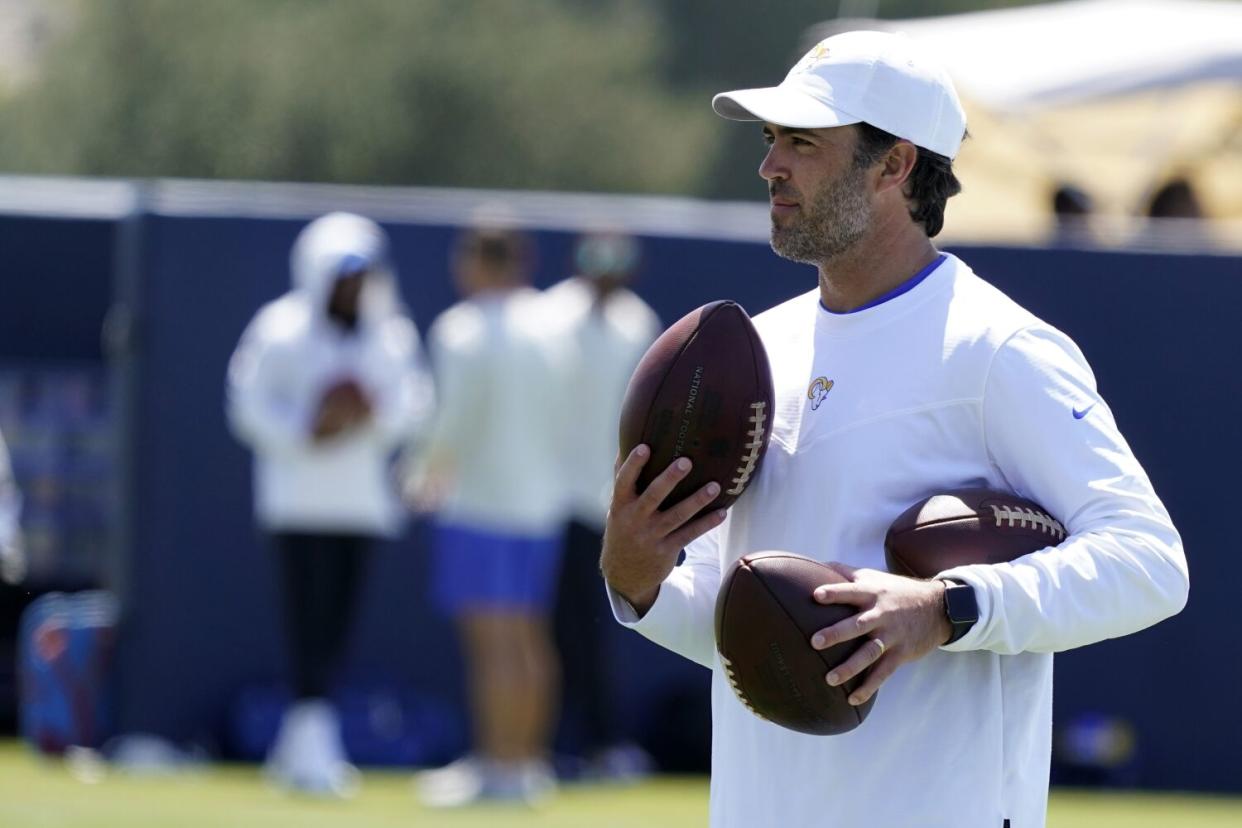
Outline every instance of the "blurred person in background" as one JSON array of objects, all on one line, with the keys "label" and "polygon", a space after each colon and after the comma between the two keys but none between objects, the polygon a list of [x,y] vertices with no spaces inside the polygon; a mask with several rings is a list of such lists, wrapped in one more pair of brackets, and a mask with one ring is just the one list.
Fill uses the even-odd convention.
[{"label": "blurred person in background", "polygon": [[284,716],[266,765],[270,776],[283,787],[319,795],[346,795],[356,783],[356,773],[348,763],[336,711],[327,699],[333,681],[337,680],[373,542],[400,530],[401,512],[389,471],[389,457],[398,445],[409,438],[429,409],[432,387],[421,362],[419,334],[397,304],[385,233],[374,221],[348,213],[331,213],[310,223],[298,237],[291,254],[293,290],[261,308],[244,333],[228,371],[228,414],[235,435],[255,452],[254,487],[256,520],[272,540],[280,570],[295,700]]},{"label": "blurred person in background", "polygon": [[13,474],[8,450],[2,434],[0,434],[0,589],[6,585],[15,586],[23,582],[26,574],[27,564],[20,526],[21,497]]},{"label": "blurred person in background", "polygon": [[1199,197],[1189,179],[1179,175],[1170,178],[1153,192],[1146,206],[1145,215],[1149,220],[1141,230],[1142,244],[1147,245],[1155,244],[1158,248],[1185,250],[1189,251],[1209,249],[1215,245],[1208,222],[1202,221],[1206,216]]},{"label": "blurred person in background", "polygon": [[1073,247],[1091,243],[1093,239],[1090,226],[1090,218],[1095,209],[1089,194],[1078,186],[1067,183],[1062,183],[1054,189],[1052,196],[1052,210],[1055,222],[1051,243],[1056,246]]},{"label": "blurred person in background", "polygon": [[0,657],[4,657],[8,663],[0,666],[0,727],[6,730],[11,726],[16,714],[17,680],[14,671],[17,663],[16,640],[20,622],[20,614],[31,599],[26,585],[27,561],[20,524],[21,498],[12,469],[6,443],[0,433]]},{"label": "blurred person in background", "polygon": [[1190,182],[1186,178],[1177,177],[1165,183],[1154,192],[1149,202],[1146,213],[1149,218],[1187,218],[1194,219],[1203,218],[1204,214],[1199,200]]},{"label": "blurred person in background", "polygon": [[456,807],[482,800],[532,803],[554,792],[555,780],[547,759],[559,677],[550,621],[561,554],[565,496],[559,444],[564,439],[555,344],[539,293],[529,285],[530,241],[517,231],[501,226],[479,226],[458,238],[452,261],[456,288],[464,298],[434,321],[427,340],[437,385],[438,412],[413,488],[426,507],[437,510],[432,581],[435,601],[457,626],[464,656],[473,734],[472,751],[449,766],[422,774],[418,781],[425,802],[436,807]]},{"label": "blurred person in background", "polygon": [[621,734],[607,671],[611,656],[606,643],[612,616],[597,565],[613,480],[620,406],[633,369],[662,329],[654,311],[628,287],[638,269],[641,251],[637,240],[625,234],[599,232],[582,235],[574,247],[575,274],[544,292],[549,317],[560,327],[567,359],[564,406],[575,413],[563,437],[570,510],[555,613],[556,637],[562,665],[562,707],[576,725],[587,777],[620,780],[638,777],[650,770],[650,758]]}]

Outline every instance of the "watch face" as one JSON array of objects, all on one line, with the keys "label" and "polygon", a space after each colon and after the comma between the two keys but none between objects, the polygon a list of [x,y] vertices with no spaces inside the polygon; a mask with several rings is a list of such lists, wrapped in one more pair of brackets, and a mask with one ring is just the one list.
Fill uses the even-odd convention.
[{"label": "watch face", "polygon": [[977,603],[973,587],[963,584],[954,584],[946,588],[945,597],[946,610],[951,624],[972,623],[978,620],[978,612]]}]

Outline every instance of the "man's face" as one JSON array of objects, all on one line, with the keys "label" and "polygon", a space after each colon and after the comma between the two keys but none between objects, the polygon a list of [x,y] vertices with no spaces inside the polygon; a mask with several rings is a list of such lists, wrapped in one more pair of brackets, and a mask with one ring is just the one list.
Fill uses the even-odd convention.
[{"label": "man's face", "polygon": [[350,329],[356,326],[361,294],[366,282],[367,271],[355,271],[341,276],[336,279],[329,299],[328,310],[329,317],[335,320],[343,327]]},{"label": "man's face", "polygon": [[866,169],[856,167],[853,160],[857,137],[855,128],[793,129],[765,123],[764,136],[769,148],[759,171],[768,184],[771,206],[771,246],[778,255],[795,261],[817,265],[827,262],[847,251],[865,234],[871,223],[873,210],[866,185]]}]

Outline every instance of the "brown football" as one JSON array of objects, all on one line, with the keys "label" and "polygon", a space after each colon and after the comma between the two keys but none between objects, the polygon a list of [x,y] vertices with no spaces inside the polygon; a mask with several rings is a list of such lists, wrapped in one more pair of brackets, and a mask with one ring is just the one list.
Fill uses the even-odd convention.
[{"label": "brown football", "polygon": [[818,652],[809,644],[812,634],[858,612],[854,606],[820,604],[813,599],[813,590],[822,584],[843,582],[842,576],[822,563],[787,552],[762,552],[746,555],[731,566],[723,578],[715,609],[716,644],[726,676],[740,701],[755,714],[780,726],[811,735],[841,734],[855,728],[868,716],[878,693],[860,706],[849,705],[847,698],[862,682],[867,672],[835,688],[826,683],[826,673],[846,659],[868,639],[864,636]]},{"label": "brown football", "polygon": [[954,566],[1002,563],[1062,542],[1067,535],[1064,526],[1036,503],[1009,493],[982,488],[968,488],[933,495],[911,506],[893,522],[885,537],[885,556],[889,572],[927,579]]},{"label": "brown football", "polygon": [[737,303],[722,300],[703,305],[676,322],[653,343],[634,370],[623,402],[620,420],[620,448],[623,458],[639,443],[646,443],[652,451],[637,483],[640,492],[675,460],[685,455],[693,462],[693,468],[662,504],[666,507],[679,502],[712,480],[722,486],[720,495],[699,513],[730,506],[743,492],[759,468],[770,438],[773,390],[768,358],[748,315]]}]

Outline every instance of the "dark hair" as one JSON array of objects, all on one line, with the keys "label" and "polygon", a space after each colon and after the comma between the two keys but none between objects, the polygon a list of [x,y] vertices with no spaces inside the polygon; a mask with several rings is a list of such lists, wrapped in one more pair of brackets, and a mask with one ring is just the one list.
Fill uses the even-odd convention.
[{"label": "dark hair", "polygon": [[1092,200],[1086,192],[1072,184],[1062,184],[1056,188],[1053,194],[1052,206],[1054,214],[1061,217],[1089,215],[1092,211]]},{"label": "dark hair", "polygon": [[[948,199],[962,190],[961,186],[952,169],[952,160],[922,147],[917,147],[918,157],[905,186],[905,192],[911,203],[909,210],[912,220],[922,225],[928,237],[935,237],[943,227],[945,206]],[[900,140],[897,136],[861,121],[858,126],[858,140],[854,155],[854,165],[861,168],[875,163]]]},{"label": "dark hair", "polygon": [[1202,218],[1203,212],[1191,183],[1183,178],[1176,178],[1167,182],[1154,193],[1148,206],[1147,215],[1152,218]]},{"label": "dark hair", "polygon": [[487,266],[496,267],[505,267],[524,264],[529,256],[529,243],[525,235],[514,229],[494,227],[477,227],[466,231],[458,238],[456,248],[459,256],[476,258]]}]

